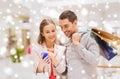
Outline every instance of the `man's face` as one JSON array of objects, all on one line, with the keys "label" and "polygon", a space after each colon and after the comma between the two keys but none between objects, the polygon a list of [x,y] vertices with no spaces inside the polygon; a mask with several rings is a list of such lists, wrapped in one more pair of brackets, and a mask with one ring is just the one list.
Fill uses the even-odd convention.
[{"label": "man's face", "polygon": [[68,20],[69,19],[65,19],[61,20],[60,18],[59,22],[59,26],[60,24],[61,29],[65,34],[67,37],[71,37],[74,32],[74,27],[76,23],[74,21],[73,23]]}]

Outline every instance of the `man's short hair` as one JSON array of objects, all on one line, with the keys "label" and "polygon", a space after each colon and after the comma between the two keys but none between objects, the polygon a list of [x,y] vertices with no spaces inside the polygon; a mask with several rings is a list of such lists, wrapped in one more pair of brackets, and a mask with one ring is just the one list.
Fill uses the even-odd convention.
[{"label": "man's short hair", "polygon": [[77,16],[76,15],[73,11],[69,10],[65,10],[67,11],[62,12],[60,16],[59,15],[59,19],[64,20],[62,19],[67,19],[71,22],[73,23],[76,19],[77,21]]}]

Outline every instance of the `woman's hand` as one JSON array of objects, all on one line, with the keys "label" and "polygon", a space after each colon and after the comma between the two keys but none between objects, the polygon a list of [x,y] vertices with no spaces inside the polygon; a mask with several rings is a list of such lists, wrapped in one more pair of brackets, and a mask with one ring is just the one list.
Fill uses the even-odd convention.
[{"label": "woman's hand", "polygon": [[58,62],[56,58],[54,53],[50,52],[49,51],[49,56],[52,60],[52,63],[54,67],[57,67],[58,66]]},{"label": "woman's hand", "polygon": [[44,70],[44,66],[49,63],[47,62],[50,61],[49,56],[47,56],[43,59],[42,60],[42,55],[40,54],[39,58],[40,56],[40,58],[38,66],[38,72],[43,72]]}]

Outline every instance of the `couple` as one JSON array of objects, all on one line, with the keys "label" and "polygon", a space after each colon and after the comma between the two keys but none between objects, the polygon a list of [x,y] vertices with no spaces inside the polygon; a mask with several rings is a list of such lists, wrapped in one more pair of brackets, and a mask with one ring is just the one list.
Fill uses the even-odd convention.
[{"label": "couple", "polygon": [[[93,38],[90,37],[90,33],[83,34],[81,35],[77,26],[77,17],[75,13],[69,10],[65,10],[59,17],[59,24],[61,28],[61,29],[65,34],[66,36],[70,38],[69,42],[67,43],[66,47],[58,45],[56,42],[57,42],[56,37],[56,27],[54,22],[50,19],[46,19],[42,20],[42,21],[39,28],[40,32],[38,39],[39,47],[40,51],[36,53],[35,61],[34,66],[35,64],[35,71],[38,76],[40,74],[38,73],[43,73],[47,72],[49,77],[49,79],[63,79],[61,73],[63,73],[67,67],[67,79],[96,79],[97,72],[96,71],[97,59],[99,55],[99,48],[96,42]],[[48,53],[48,54],[44,59],[42,58],[43,54],[42,51],[47,51]]]}]

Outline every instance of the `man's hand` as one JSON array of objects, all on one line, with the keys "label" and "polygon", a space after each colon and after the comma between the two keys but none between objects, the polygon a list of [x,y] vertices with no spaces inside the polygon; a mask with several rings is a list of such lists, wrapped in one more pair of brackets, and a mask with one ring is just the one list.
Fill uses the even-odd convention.
[{"label": "man's hand", "polygon": [[74,33],[72,36],[72,41],[74,45],[78,45],[80,42],[81,38],[81,34],[77,33]]}]

